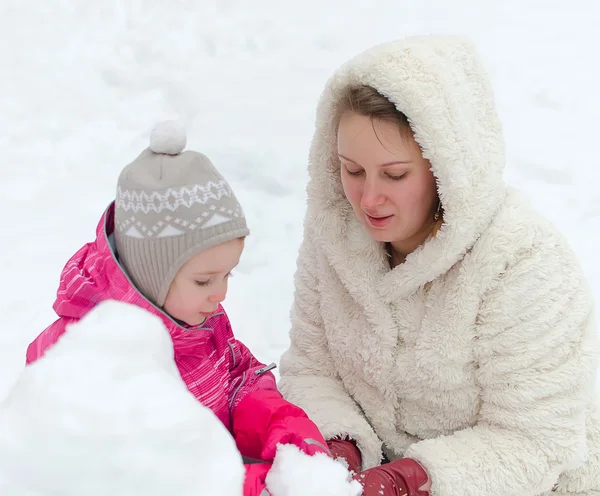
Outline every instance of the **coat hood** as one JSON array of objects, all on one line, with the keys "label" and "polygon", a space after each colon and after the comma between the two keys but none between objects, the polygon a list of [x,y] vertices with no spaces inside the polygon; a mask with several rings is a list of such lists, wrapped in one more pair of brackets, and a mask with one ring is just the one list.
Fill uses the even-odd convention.
[{"label": "coat hood", "polygon": [[[329,80],[321,96],[317,111],[316,128],[310,150],[307,224],[341,278],[351,285],[377,284],[383,297],[391,298],[410,294],[447,271],[464,255],[490,223],[505,197],[506,189],[502,179],[504,164],[504,146],[500,122],[496,112],[492,89],[471,41],[463,37],[441,36],[420,36],[378,45],[354,57],[339,68]],[[344,195],[339,174],[340,164],[337,153],[336,107],[343,90],[354,85],[370,85],[395,104],[408,118],[416,140],[426,158],[431,162],[444,212],[444,224],[437,234],[407,257],[405,262],[391,271],[382,245],[371,238],[356,218]],[[364,256],[369,264],[353,263]]]},{"label": "coat hood", "polygon": [[[161,318],[170,334],[176,351],[181,353],[211,338],[213,332],[210,327],[211,319],[203,326],[191,328],[177,322],[163,311],[156,307],[137,290],[118,262],[116,254],[111,244],[112,234],[114,230],[114,201],[107,209],[98,223],[95,241],[86,244],[66,263],[60,278],[60,282],[53,308],[59,317],[71,319],[80,319],[99,303],[106,300],[116,300],[138,306]],[[223,310],[220,305],[215,316],[222,314]]]}]

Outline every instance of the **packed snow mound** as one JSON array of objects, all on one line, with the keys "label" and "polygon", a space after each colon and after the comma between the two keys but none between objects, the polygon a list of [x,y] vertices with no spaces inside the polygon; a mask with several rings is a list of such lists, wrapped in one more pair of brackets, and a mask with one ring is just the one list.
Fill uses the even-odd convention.
[{"label": "packed snow mound", "polygon": [[360,483],[351,479],[351,474],[343,464],[332,459],[321,453],[311,456],[307,455],[294,445],[279,445],[273,466],[268,475],[266,481],[268,490],[275,496],[305,496],[309,495],[330,496],[358,496],[362,494],[362,487]]},{"label": "packed snow mound", "polygon": [[25,369],[9,395],[0,405],[0,485],[10,496],[94,496],[142,494],[146,496],[217,494],[227,496],[241,496],[245,472],[240,455],[230,434],[212,412],[200,404],[186,388],[174,363],[172,342],[162,320],[136,306],[110,301],[101,303],[78,323],[71,324],[58,342],[40,359]]}]

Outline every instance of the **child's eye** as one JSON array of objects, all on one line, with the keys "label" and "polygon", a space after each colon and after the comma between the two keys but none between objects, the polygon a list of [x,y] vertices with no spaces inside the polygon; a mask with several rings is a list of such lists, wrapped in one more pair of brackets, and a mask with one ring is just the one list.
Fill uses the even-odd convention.
[{"label": "child's eye", "polygon": [[204,286],[208,286],[210,284],[210,280],[205,280],[207,281],[195,281],[196,285],[204,287]]}]

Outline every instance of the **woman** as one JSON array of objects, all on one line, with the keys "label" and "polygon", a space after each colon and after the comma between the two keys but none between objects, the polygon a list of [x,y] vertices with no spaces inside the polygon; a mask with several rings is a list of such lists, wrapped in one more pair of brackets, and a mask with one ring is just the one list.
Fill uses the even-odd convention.
[{"label": "woman", "polygon": [[555,494],[600,495],[600,416],[594,393],[597,361],[592,299],[579,265],[565,240],[512,189],[503,184],[504,144],[490,85],[471,43],[460,37],[418,37],[375,47],[344,64],[329,81],[320,103],[310,157],[307,213],[304,238],[298,260],[290,346],[282,358],[280,387],[286,398],[302,407],[319,426],[335,455],[345,458],[365,485],[365,495],[516,496]]}]

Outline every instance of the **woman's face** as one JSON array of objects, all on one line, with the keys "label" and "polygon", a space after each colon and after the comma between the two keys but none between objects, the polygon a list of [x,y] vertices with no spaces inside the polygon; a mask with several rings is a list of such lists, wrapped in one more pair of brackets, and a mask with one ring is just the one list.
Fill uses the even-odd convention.
[{"label": "woman's face", "polygon": [[390,121],[376,120],[353,112],[342,115],[338,129],[338,153],[341,164],[341,178],[345,194],[357,217],[375,240],[390,243],[401,251],[406,247],[408,253],[424,242],[435,224],[433,218],[438,205],[436,183],[429,161],[423,158],[420,148],[410,133],[400,130],[398,124]]}]

